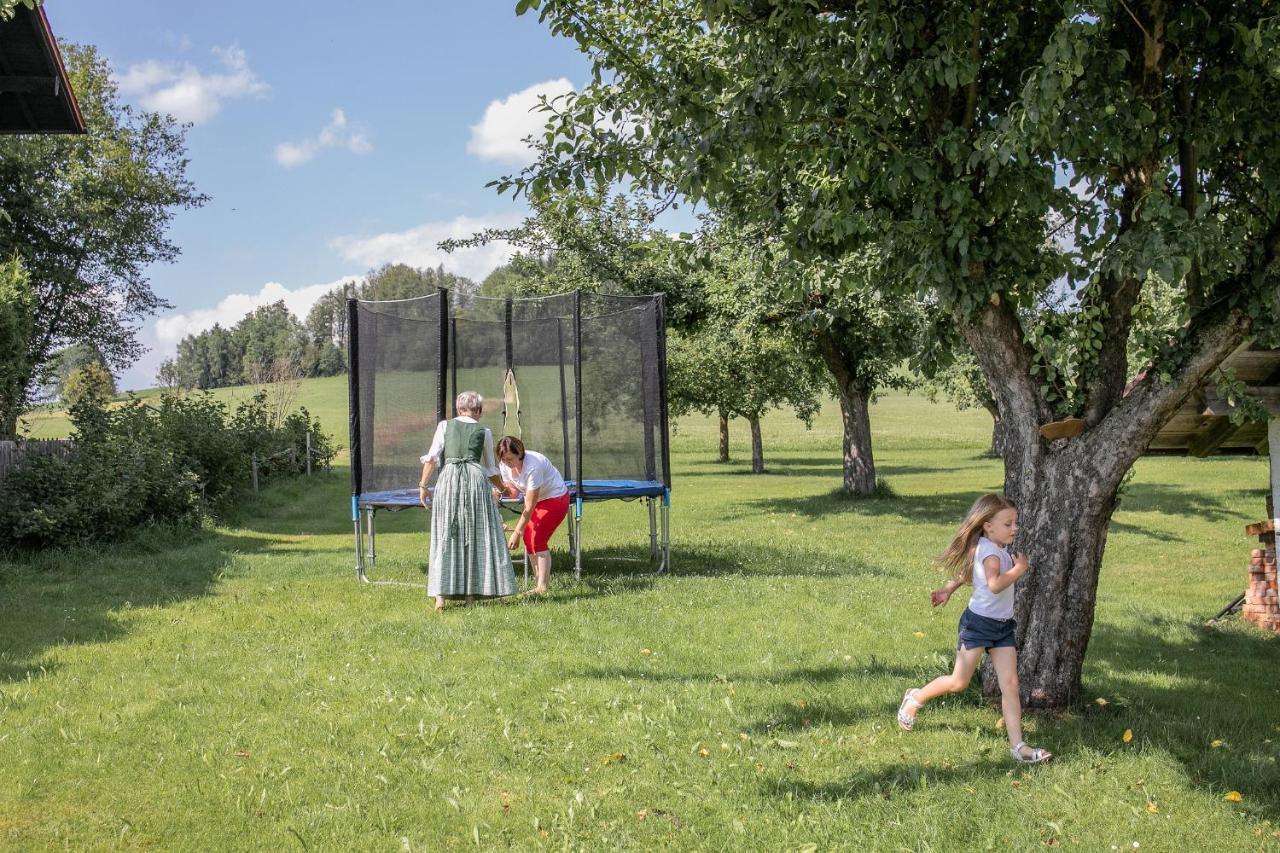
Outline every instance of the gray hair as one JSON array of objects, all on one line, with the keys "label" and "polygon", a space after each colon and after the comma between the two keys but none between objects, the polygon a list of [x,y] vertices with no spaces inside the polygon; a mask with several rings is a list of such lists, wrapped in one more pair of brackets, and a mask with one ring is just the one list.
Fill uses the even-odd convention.
[{"label": "gray hair", "polygon": [[465,391],[458,394],[455,400],[455,410],[459,412],[464,412],[483,413],[484,398],[477,392],[473,391]]}]

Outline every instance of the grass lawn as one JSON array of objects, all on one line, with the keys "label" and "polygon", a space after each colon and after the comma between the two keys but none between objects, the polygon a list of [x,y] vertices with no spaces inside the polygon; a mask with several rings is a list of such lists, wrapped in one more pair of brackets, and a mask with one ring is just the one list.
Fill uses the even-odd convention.
[{"label": "grass lawn", "polygon": [[[1031,740],[1059,754],[1049,767],[1014,768],[993,708],[974,690],[927,708],[912,734],[899,733],[892,717],[902,692],[949,668],[962,599],[931,612],[926,594],[943,579],[929,564],[977,492],[999,488],[1000,465],[982,456],[990,425],[986,415],[890,395],[873,410],[877,463],[897,496],[861,502],[838,498],[838,413],[825,410],[812,432],[781,414],[765,420],[766,476],[751,476],[744,428],[735,424],[735,464],[714,465],[715,424],[684,420],[674,439],[673,574],[655,579],[639,573],[647,548],[646,515],[638,504],[588,505],[584,581],[573,583],[560,533],[552,597],[432,611],[421,587],[427,546],[423,513],[380,515],[378,576],[414,586],[359,586],[353,581],[347,470],[272,486],[233,523],[194,535],[144,532],[127,544],[0,562],[0,847],[219,849],[940,849],[1241,850],[1280,849],[1280,642],[1231,620],[1209,628],[1202,622],[1242,588],[1251,543],[1241,528],[1264,515],[1265,458],[1144,458],[1127,489],[1109,540],[1085,682],[1090,701],[1065,716],[1030,720]],[[345,386],[342,379],[309,382],[300,400],[345,442]]]}]

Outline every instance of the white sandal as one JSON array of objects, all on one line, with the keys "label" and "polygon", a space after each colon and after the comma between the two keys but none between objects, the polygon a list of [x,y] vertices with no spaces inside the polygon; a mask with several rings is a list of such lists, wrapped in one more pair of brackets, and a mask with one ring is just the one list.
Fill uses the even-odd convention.
[{"label": "white sandal", "polygon": [[[923,704],[916,700],[913,695],[919,691],[916,689],[908,689],[905,693],[897,713],[897,720],[900,728],[904,731],[911,731],[913,726],[916,714],[923,708]],[[906,713],[909,705],[914,707],[911,714]]]},{"label": "white sandal", "polygon": [[[1034,748],[1028,747],[1024,741],[1020,741],[1017,745],[1011,747],[1010,752],[1015,761],[1021,764],[1030,764],[1049,762],[1053,757],[1052,753],[1040,748]],[[1024,748],[1030,750],[1030,756],[1025,756],[1021,753]]]}]

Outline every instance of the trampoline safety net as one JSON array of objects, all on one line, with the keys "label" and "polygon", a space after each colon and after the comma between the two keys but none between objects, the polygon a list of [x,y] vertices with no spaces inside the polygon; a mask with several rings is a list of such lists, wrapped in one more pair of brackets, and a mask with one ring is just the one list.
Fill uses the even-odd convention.
[{"label": "trampoline safety net", "polygon": [[547,455],[573,486],[588,480],[642,481],[668,490],[670,483],[665,377],[665,330],[662,296],[628,297],[577,292],[537,298],[462,297],[442,291],[422,298],[385,302],[349,300],[352,476],[354,496],[416,488],[422,454],[426,452],[438,421],[454,415],[453,400],[459,391],[476,390],[486,398],[483,422],[498,437],[518,434],[529,448]]}]

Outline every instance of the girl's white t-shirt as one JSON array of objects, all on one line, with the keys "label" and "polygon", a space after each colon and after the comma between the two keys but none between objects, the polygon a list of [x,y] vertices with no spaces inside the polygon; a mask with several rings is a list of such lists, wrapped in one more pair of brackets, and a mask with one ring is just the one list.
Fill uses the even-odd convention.
[{"label": "girl's white t-shirt", "polygon": [[988,618],[1004,620],[1012,619],[1014,614],[1014,584],[995,594],[988,587],[983,563],[986,558],[996,556],[1000,562],[999,574],[1005,574],[1013,568],[1013,559],[1007,551],[984,536],[979,538],[974,557],[972,580],[973,591],[968,606],[971,612]]},{"label": "girl's white t-shirt", "polygon": [[502,479],[515,484],[523,494],[537,488],[539,500],[562,497],[568,491],[561,474],[545,455],[531,450],[526,450],[521,473],[517,474],[503,462],[499,463]]}]

